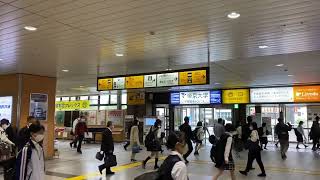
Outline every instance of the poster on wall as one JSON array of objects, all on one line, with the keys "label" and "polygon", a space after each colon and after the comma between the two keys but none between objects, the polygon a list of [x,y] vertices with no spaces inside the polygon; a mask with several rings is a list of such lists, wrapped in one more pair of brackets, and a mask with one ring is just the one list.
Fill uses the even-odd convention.
[{"label": "poster on wall", "polygon": [[55,119],[55,121],[56,119],[55,124],[59,126],[63,126],[64,124],[65,112],[63,111],[56,111]]},{"label": "poster on wall", "polygon": [[8,119],[11,123],[12,113],[12,105],[13,97],[11,96],[7,96],[3,97],[0,97],[0,120],[3,119]]},{"label": "poster on wall", "polygon": [[113,123],[113,125],[123,126],[123,110],[108,110],[107,113],[108,121],[112,121]]},{"label": "poster on wall", "polygon": [[48,96],[47,94],[37,93],[31,93],[30,98],[30,103],[29,114],[30,116],[34,116],[37,120],[47,120],[48,104]]},{"label": "poster on wall", "polygon": [[106,125],[106,111],[104,110],[100,110],[102,111],[98,111],[97,114],[97,125]]}]

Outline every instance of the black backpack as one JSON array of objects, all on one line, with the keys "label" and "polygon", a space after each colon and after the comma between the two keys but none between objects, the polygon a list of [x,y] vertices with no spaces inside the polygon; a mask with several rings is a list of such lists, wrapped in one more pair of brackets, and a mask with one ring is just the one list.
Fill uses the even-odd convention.
[{"label": "black backpack", "polygon": [[299,131],[298,132],[297,128],[294,128],[294,131],[296,136],[300,136],[301,135]]},{"label": "black backpack", "polygon": [[158,149],[158,144],[159,144],[156,139],[155,132],[157,130],[153,131],[152,132],[153,125],[150,129],[150,130],[145,139],[145,147],[146,147],[148,151],[152,151]]},{"label": "black backpack", "polygon": [[198,127],[194,129],[192,133],[192,138],[190,139],[197,140],[198,140],[198,136],[197,135],[199,128]]},{"label": "black backpack", "polygon": [[212,145],[216,145],[216,137],[214,135],[210,135],[209,137],[209,141]]}]

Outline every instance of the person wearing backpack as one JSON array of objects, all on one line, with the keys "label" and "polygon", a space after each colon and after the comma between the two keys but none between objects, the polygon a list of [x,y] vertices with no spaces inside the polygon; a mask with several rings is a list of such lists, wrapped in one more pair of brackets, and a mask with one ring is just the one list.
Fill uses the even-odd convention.
[{"label": "person wearing backpack", "polygon": [[233,125],[229,123],[225,125],[225,133],[221,135],[221,136],[217,143],[216,147],[216,151],[215,155],[216,163],[215,167],[218,169],[218,173],[213,177],[213,180],[218,180],[218,179],[223,173],[226,170],[230,171],[230,176],[232,180],[236,179],[234,172],[235,168],[234,158],[233,160],[232,152],[233,136],[232,132],[236,130],[235,129]]},{"label": "person wearing backpack", "polygon": [[159,153],[161,150],[160,140],[161,136],[161,124],[162,124],[161,120],[157,119],[153,126],[151,127],[149,132],[147,136],[146,135],[145,143],[147,150],[151,152],[150,156],[147,157],[142,163],[142,168],[145,169],[146,163],[153,157],[155,157],[155,162],[154,169],[158,169],[159,168],[158,163]]},{"label": "person wearing backpack", "polygon": [[190,162],[187,159],[192,152],[193,151],[193,147],[192,140],[194,139],[192,129],[191,131],[191,126],[189,124],[189,117],[186,116],[184,119],[184,124],[182,124],[179,128],[179,130],[185,134],[185,141],[188,147],[188,149],[187,153],[183,155],[184,159],[187,165]]},{"label": "person wearing backpack", "polygon": [[201,122],[200,120],[197,124],[197,126],[195,130],[194,131],[194,135],[196,144],[195,149],[194,155],[199,155],[199,151],[202,145],[202,144],[204,137],[205,132]]},{"label": "person wearing backpack", "polygon": [[261,157],[261,148],[259,144],[259,138],[257,124],[256,122],[252,122],[250,126],[250,130],[252,131],[248,141],[249,145],[248,159],[247,162],[246,168],[244,171],[240,171],[240,173],[246,176],[247,176],[248,173],[252,168],[253,161],[256,160],[261,170],[261,173],[257,176],[262,177],[266,177],[266,175],[263,163]]},{"label": "person wearing backpack", "polygon": [[185,138],[183,133],[179,132],[172,132],[168,137],[166,145],[170,152],[169,156],[165,159],[158,171],[155,171],[143,174],[135,178],[134,180],[188,180],[188,176],[187,169],[186,165],[184,161],[183,155],[185,143]]},{"label": "person wearing backpack", "polygon": [[[258,131],[260,140],[261,148],[261,149],[265,148],[263,149],[267,150],[268,138],[267,136],[269,135],[269,132],[267,128],[267,124],[264,122],[263,124],[262,122],[262,127],[260,127]],[[264,148],[263,146],[264,144]]]},{"label": "person wearing backpack", "polygon": [[289,145],[289,131],[293,130],[292,129],[292,125],[290,123],[284,124],[284,122],[283,118],[278,118],[278,123],[275,128],[275,132],[278,136],[280,144],[280,150],[282,159],[285,160],[287,158],[286,153],[288,151]]},{"label": "person wearing backpack", "polygon": [[305,148],[309,147],[304,143],[306,140],[307,139],[304,132],[303,126],[304,122],[302,121],[300,121],[298,127],[294,129],[297,139],[297,144],[296,149],[300,149],[299,145],[302,144],[306,147]]}]

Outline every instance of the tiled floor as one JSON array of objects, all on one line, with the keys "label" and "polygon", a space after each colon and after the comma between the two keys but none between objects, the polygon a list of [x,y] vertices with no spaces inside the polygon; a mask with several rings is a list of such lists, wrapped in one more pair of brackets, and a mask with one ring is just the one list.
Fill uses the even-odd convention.
[{"label": "tiled floor", "polygon": [[[131,165],[123,167],[113,176],[107,178],[104,176],[100,176],[97,172],[97,165],[99,165],[99,161],[95,160],[95,155],[99,148],[99,145],[87,144],[83,146],[83,155],[77,154],[75,150],[71,150],[67,142],[59,142],[60,156],[58,159],[47,161],[47,180],[61,180],[65,179],[76,180],[83,179],[102,180],[106,179],[115,180],[130,180],[144,172],[152,170],[153,164],[151,163],[147,165],[147,170],[143,170],[140,166],[135,167]],[[277,149],[270,145],[268,151],[263,151],[262,156],[267,172],[267,177],[262,179],[269,179],[276,180],[280,179],[301,180],[320,180],[320,153],[314,153],[309,149],[302,149],[298,151],[295,149],[295,145],[292,144],[288,154],[288,159],[285,161],[281,160]],[[210,180],[215,173],[217,172],[210,160],[209,156],[210,146],[205,146],[200,152],[200,156],[198,157],[191,156],[189,160],[193,161],[188,165],[189,176],[190,180]],[[121,144],[117,144],[115,153],[117,157],[119,165],[129,164],[130,156],[130,152],[125,152]],[[255,170],[251,172],[247,178],[238,173],[236,175],[238,180],[247,179],[260,179],[256,175],[260,173],[257,164],[254,164]],[[247,156],[246,152],[242,153],[240,158],[236,158],[236,165],[237,171],[244,168]],[[149,154],[144,151],[137,155],[137,160],[142,160]],[[221,180],[229,179],[226,172]]]}]

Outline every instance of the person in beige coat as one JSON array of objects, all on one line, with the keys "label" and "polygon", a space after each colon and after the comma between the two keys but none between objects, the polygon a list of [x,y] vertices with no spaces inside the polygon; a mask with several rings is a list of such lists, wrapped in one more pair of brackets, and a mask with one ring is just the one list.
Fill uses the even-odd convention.
[{"label": "person in beige coat", "polygon": [[137,152],[133,150],[136,148],[140,149],[139,134],[139,122],[136,118],[133,123],[133,126],[131,127],[130,138],[130,145],[132,148],[131,161],[133,162],[138,161],[135,159],[136,153]]}]

